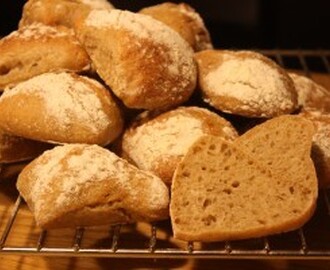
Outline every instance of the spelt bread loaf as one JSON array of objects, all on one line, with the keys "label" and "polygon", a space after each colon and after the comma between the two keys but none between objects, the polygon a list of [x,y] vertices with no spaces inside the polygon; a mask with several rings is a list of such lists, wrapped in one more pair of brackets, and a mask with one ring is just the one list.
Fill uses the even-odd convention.
[{"label": "spelt bread loaf", "polygon": [[[309,181],[301,182],[299,188],[296,187],[296,179],[278,176],[262,163],[236,145],[214,136],[205,136],[195,143],[190,149],[176,170],[173,181],[170,208],[170,213],[174,235],[178,239],[189,241],[216,241],[233,240],[257,237],[294,230],[303,225],[313,214],[316,204],[316,196],[311,196],[315,191],[315,187],[311,186]],[[293,193],[288,187],[296,188]]]},{"label": "spelt bread loaf", "polygon": [[191,46],[195,51],[199,51],[213,48],[210,37],[209,33],[204,24],[203,20],[200,16],[192,7],[185,3],[176,4],[174,3],[167,2],[157,5],[144,8],[138,12],[140,13],[151,16],[167,25],[180,34]]},{"label": "spelt bread loaf", "polygon": [[249,117],[264,117],[268,118],[293,112],[297,106],[297,94],[292,80],[284,70],[274,62],[268,58],[255,52],[245,51],[238,51],[206,50],[195,54],[198,65],[199,73],[199,83],[203,96],[204,100],[212,106],[224,112]]},{"label": "spelt bread loaf", "polygon": [[55,143],[82,143],[106,145],[115,139],[121,133],[123,125],[123,121],[118,107],[106,88],[96,81],[85,77],[70,73],[61,72],[59,73],[45,73],[18,84],[13,88],[4,92],[0,99],[0,127],[6,132],[29,139]]},{"label": "spelt bread loaf", "polygon": [[318,84],[311,79],[304,76],[293,73],[289,73],[289,74],[293,81],[298,95],[298,105],[305,111],[311,111],[315,110],[327,112],[330,112],[330,92],[322,86]]},{"label": "spelt bread loaf", "polygon": [[37,225],[43,228],[53,228],[100,225],[106,224],[127,223],[138,221],[154,221],[168,218],[168,212],[169,196],[167,187],[159,178],[147,172],[142,171],[124,161],[109,151],[96,145],[68,144],[63,146],[59,146],[46,152],[23,169],[18,178],[17,187],[20,193],[27,203],[34,215]]},{"label": "spelt bread loaf", "polygon": [[129,108],[144,109],[155,109],[171,107],[182,103],[188,99],[195,88],[197,75],[196,67],[193,57],[193,50],[185,40],[176,32],[169,27],[147,15],[135,14],[127,11],[115,10],[93,10],[77,31],[78,38],[85,47],[92,60],[97,72],[118,98]]},{"label": "spelt bread loaf", "polygon": [[88,15],[91,10],[98,9],[111,9],[115,8],[106,0],[39,0],[30,0],[25,3],[23,10],[22,17],[19,23],[20,28],[31,24],[35,22],[39,22],[48,25],[63,25],[71,28],[78,24]]},{"label": "spelt bread loaf", "polygon": [[62,26],[58,26],[52,27],[36,23],[13,32],[6,37],[0,40],[0,91],[7,87],[45,72],[61,70],[68,70],[78,72],[90,69],[90,60],[85,50],[79,43],[72,30]]},{"label": "spelt bread loaf", "polygon": [[13,163],[32,159],[44,152],[47,149],[52,148],[49,144],[31,140],[26,139],[9,134],[5,133],[0,128],[0,164]]},{"label": "spelt bread loaf", "polygon": [[123,156],[134,163],[141,169],[150,171],[157,175],[167,184],[171,184],[173,174],[177,165],[192,144],[202,136],[207,134],[211,135],[220,136],[227,140],[233,140],[238,137],[237,132],[227,120],[208,110],[196,107],[179,107],[177,109],[163,113],[155,117],[150,113],[145,113],[138,117],[125,132],[123,136],[122,143]]},{"label": "spelt bread loaf", "polygon": [[320,189],[321,188],[328,188],[330,185],[330,114],[327,113],[323,113],[319,111],[305,111],[299,115],[313,122],[315,129],[315,133],[313,137],[312,154],[312,158],[314,162],[317,174]]}]

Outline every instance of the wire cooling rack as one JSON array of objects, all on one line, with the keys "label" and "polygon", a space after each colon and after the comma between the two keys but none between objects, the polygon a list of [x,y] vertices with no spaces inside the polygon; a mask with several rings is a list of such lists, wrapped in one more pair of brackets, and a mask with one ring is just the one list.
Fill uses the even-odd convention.
[{"label": "wire cooling rack", "polygon": [[[153,224],[136,223],[138,224],[95,227],[45,231],[36,227],[31,214],[22,198],[18,196],[16,200],[12,197],[6,200],[12,203],[8,206],[0,204],[0,256],[6,254],[64,256],[106,257],[113,258],[209,258],[222,259],[226,258],[249,259],[330,259],[330,191],[322,190],[320,194],[316,211],[311,220],[302,228],[298,230],[268,237],[246,240],[209,243],[191,242],[184,242],[173,239],[170,222],[166,221]],[[278,50],[259,51],[270,57],[286,68],[297,70],[310,77],[314,72],[330,74],[330,51]],[[0,193],[5,191],[0,186]]]}]

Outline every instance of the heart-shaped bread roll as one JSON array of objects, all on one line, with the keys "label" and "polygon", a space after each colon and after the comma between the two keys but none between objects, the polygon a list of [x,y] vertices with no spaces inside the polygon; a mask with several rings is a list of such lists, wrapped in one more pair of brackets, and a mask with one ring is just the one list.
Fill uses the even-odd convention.
[{"label": "heart-shaped bread roll", "polygon": [[[280,117],[251,130],[250,135],[232,144],[214,136],[206,136],[202,138],[192,146],[178,167],[173,178],[170,212],[175,238],[190,241],[217,241],[242,239],[265,236],[297,229],[308,221],[313,214],[316,204],[318,190],[315,170],[310,155],[313,132],[313,127],[311,123],[297,116],[288,116],[289,119]],[[242,140],[247,144],[244,148]]]}]

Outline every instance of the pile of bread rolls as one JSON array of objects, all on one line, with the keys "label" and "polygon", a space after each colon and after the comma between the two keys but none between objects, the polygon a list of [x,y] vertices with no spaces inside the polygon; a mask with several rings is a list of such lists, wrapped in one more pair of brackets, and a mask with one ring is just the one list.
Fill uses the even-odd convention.
[{"label": "pile of bread rolls", "polygon": [[[18,30],[0,40],[0,125],[0,166],[33,159],[18,176],[17,187],[33,213],[37,224],[45,229],[54,228],[151,221],[171,218],[175,237],[186,240],[212,241],[255,237],[292,230],[304,224],[312,215],[316,205],[318,187],[325,188],[330,185],[329,173],[330,149],[330,92],[308,78],[288,72],[263,55],[250,51],[215,50],[201,16],[187,4],[165,3],[145,8],[136,13],[117,9],[106,0],[30,0],[25,4]],[[261,211],[249,218],[257,220],[250,229],[248,216],[241,216],[246,207],[259,206],[249,201],[261,189],[260,197],[269,205],[272,198],[281,198],[272,218]],[[291,175],[278,172],[282,165],[266,158],[269,149],[275,155],[292,146],[294,155],[286,155],[287,162],[294,168]],[[226,148],[236,160],[242,160],[245,169],[241,170],[236,162],[230,169],[223,165],[229,158]],[[193,213],[198,224],[193,228],[183,219]],[[242,181],[250,181],[251,188],[241,194]],[[277,217],[287,205],[292,205],[292,213]],[[220,211],[227,213],[232,219],[219,218]],[[259,177],[259,181],[246,180],[246,175]],[[273,196],[267,196],[263,191],[274,188]],[[230,228],[229,220],[244,227]],[[282,134],[291,130],[289,143],[282,141],[289,137]],[[217,164],[209,169],[197,163]],[[221,199],[220,193],[229,195],[231,199]],[[261,174],[267,180],[259,187]],[[295,159],[302,160],[303,167],[296,165]],[[277,132],[264,135],[270,127]],[[223,180],[215,181],[212,173],[217,175]],[[254,128],[251,123],[266,122]],[[222,179],[223,174],[237,179]],[[299,139],[305,143],[299,151]],[[252,128],[245,136],[246,125]],[[311,148],[315,168],[310,159]],[[295,177],[295,170],[304,172]],[[218,198],[217,207],[210,207]],[[232,187],[225,188],[230,181]],[[223,211],[219,205],[226,205]]]}]

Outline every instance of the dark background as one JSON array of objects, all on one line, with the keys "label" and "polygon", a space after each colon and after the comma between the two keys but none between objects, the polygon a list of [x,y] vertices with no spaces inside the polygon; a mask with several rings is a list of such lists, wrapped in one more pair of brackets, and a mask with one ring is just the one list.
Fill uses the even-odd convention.
[{"label": "dark background", "polygon": [[[198,0],[194,1],[185,1],[198,10],[204,20],[210,32],[216,48],[293,48],[316,49],[321,48],[326,49],[330,48],[330,0],[300,0],[223,0],[205,1]],[[26,1],[20,0],[0,0],[0,35],[5,35],[17,28],[17,24],[21,15],[22,4]],[[136,11],[143,7],[153,5],[165,1],[141,0],[137,1],[127,0],[112,0],[111,2],[118,8]]]}]

